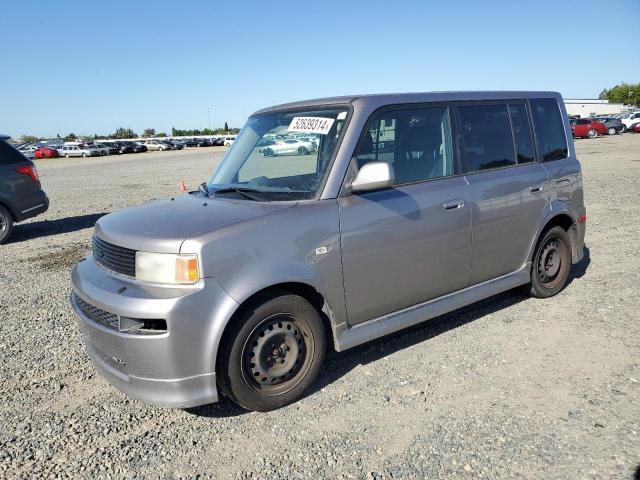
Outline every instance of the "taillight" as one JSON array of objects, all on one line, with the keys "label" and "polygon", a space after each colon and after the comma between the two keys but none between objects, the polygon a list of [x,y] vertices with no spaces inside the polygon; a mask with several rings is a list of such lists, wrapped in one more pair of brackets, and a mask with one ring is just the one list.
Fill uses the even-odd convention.
[{"label": "taillight", "polygon": [[579,224],[586,223],[587,218],[586,215],[582,215],[578,217],[577,222]]},{"label": "taillight", "polygon": [[17,172],[21,174],[28,175],[34,183],[38,181],[38,175],[37,170],[35,166],[21,166],[16,169]]}]

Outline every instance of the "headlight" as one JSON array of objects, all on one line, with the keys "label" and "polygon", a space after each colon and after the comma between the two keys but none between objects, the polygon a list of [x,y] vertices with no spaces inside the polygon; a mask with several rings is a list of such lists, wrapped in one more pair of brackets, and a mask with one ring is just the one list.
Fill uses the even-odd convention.
[{"label": "headlight", "polygon": [[167,254],[143,252],[137,251],[135,258],[135,263],[136,279],[155,283],[172,284],[193,284],[199,280],[198,262],[197,255],[193,254]]}]

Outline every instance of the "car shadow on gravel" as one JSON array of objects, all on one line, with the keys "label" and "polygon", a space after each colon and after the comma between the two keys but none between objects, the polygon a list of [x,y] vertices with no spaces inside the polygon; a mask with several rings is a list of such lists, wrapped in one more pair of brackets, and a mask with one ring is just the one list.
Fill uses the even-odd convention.
[{"label": "car shadow on gravel", "polygon": [[[531,298],[522,288],[516,288],[491,297],[425,322],[339,353],[329,348],[320,377],[304,396],[310,396],[336,381],[358,366],[375,362],[396,352],[426,341],[452,330]],[[219,403],[184,410],[196,416],[219,418],[241,415],[248,412],[223,397]],[[584,275],[590,263],[589,249],[585,247],[584,258],[577,264],[572,266],[567,285]],[[507,319],[504,323],[510,323],[515,320]]]},{"label": "car shadow on gravel", "polygon": [[96,221],[106,213],[91,214],[69,217],[53,220],[45,220],[16,225],[15,229],[9,243],[17,243],[38,238],[60,234],[73,232],[95,226]]}]

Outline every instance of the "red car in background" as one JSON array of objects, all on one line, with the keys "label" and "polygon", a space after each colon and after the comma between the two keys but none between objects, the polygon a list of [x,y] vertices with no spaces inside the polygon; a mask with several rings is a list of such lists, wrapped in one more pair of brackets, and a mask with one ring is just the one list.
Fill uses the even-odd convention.
[{"label": "red car in background", "polygon": [[34,157],[37,158],[55,158],[59,157],[59,153],[56,149],[45,147],[38,147],[34,152]]},{"label": "red car in background", "polygon": [[608,129],[604,123],[590,119],[574,118],[576,119],[570,119],[570,124],[572,132],[574,138],[578,137],[589,138],[594,138],[600,135],[608,135]]},{"label": "red car in background", "polygon": [[633,125],[632,124],[631,131],[638,133],[640,133],[640,123],[638,123]]}]

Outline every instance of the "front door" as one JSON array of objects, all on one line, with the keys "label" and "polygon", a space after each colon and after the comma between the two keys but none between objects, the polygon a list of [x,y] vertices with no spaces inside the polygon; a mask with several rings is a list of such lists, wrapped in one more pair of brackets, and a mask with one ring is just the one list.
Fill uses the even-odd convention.
[{"label": "front door", "polygon": [[466,287],[469,282],[471,246],[471,221],[468,185],[464,177],[455,175],[451,137],[450,112],[446,105],[389,109],[378,114],[369,122],[353,160],[355,169],[370,161],[386,161],[394,168],[396,181],[392,189],[342,196],[339,200],[344,285],[349,323],[354,325]]}]

